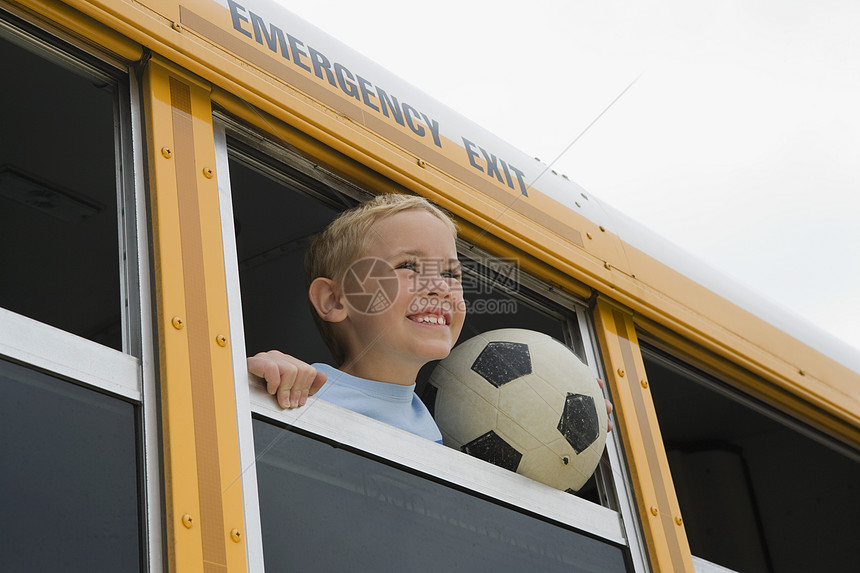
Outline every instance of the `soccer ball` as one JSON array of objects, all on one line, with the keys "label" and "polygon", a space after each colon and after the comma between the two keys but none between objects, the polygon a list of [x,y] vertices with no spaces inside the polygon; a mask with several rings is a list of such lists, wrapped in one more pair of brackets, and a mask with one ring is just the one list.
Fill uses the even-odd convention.
[{"label": "soccer ball", "polygon": [[567,346],[545,334],[523,329],[501,329],[478,335],[459,345],[434,369],[429,380],[427,401],[442,434],[444,444],[558,489],[575,492],[587,481],[597,467],[605,445],[607,417],[603,394],[593,373]]}]

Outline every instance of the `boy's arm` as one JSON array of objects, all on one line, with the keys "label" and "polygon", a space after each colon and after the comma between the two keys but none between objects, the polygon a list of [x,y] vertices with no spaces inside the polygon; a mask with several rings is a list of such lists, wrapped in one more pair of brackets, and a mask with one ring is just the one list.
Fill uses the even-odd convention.
[{"label": "boy's arm", "polygon": [[265,351],[247,359],[248,368],[249,372],[264,379],[268,393],[275,396],[280,406],[284,408],[294,408],[302,406],[306,403],[307,397],[316,393],[326,381],[327,377],[325,373],[319,372],[309,364],[276,350]]}]

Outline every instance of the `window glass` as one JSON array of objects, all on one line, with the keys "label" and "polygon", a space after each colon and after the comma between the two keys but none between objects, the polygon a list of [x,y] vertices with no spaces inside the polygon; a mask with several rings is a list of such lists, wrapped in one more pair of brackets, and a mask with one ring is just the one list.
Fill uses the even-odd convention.
[{"label": "window glass", "polygon": [[736,571],[776,571],[790,573],[844,570],[845,564],[860,562],[860,547],[856,542],[856,510],[860,508],[860,465],[858,453],[835,448],[822,437],[766,407],[740,395],[723,384],[655,350],[644,349],[645,366],[692,554]]},{"label": "window glass", "polygon": [[531,571],[598,572],[628,571],[624,549],[505,507],[419,476],[255,419],[254,433],[266,569],[308,571],[491,571],[495,573]]},{"label": "window glass", "polygon": [[135,407],[131,404],[0,359],[0,460],[4,461],[0,475],[0,510],[5,526],[0,539],[3,571],[73,571],[108,572],[141,570]]},{"label": "window glass", "polygon": [[87,77],[50,61],[0,36],[0,77],[8,79],[0,90],[0,268],[0,306],[116,349],[122,349],[115,137],[115,116],[116,88],[101,79]]}]

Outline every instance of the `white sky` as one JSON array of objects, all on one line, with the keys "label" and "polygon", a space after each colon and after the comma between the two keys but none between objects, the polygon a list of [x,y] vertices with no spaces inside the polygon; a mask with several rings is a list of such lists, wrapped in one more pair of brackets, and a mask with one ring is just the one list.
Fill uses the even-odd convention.
[{"label": "white sky", "polygon": [[632,80],[640,79],[553,167],[598,197],[740,282],[860,350],[860,105],[860,1],[565,1],[434,0],[430,2],[318,0],[300,3],[280,0],[289,9],[527,153],[548,163],[557,157]]}]

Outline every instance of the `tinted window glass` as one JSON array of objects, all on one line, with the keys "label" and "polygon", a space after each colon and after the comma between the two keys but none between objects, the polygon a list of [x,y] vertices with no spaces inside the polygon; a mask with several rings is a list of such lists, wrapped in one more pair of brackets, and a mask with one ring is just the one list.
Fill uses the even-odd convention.
[{"label": "tinted window glass", "polygon": [[5,527],[0,539],[0,570],[13,572],[53,571],[119,572],[140,570],[139,526],[134,405],[4,361],[0,361],[0,461],[0,511]]},{"label": "tinted window glass", "polygon": [[605,572],[627,571],[623,549],[616,546],[506,508],[430,480],[277,427],[256,419],[254,426],[265,560],[267,569],[278,571],[417,571],[520,572],[524,571]]},{"label": "tinted window glass", "polygon": [[692,554],[737,571],[773,571],[789,573],[844,570],[846,564],[860,562],[860,547],[857,543],[856,513],[860,508],[860,465],[856,451],[851,457],[783,423],[786,418],[751,400],[744,402],[738,393],[686,365],[646,348],[644,355],[648,378]]}]

